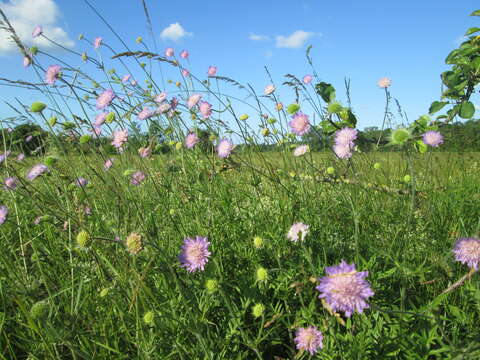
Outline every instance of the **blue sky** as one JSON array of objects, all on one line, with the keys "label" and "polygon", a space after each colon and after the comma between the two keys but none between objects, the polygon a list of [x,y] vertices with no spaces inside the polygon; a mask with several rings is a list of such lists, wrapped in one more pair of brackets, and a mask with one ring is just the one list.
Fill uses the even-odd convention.
[{"label": "blue sky", "polygon": [[[178,54],[183,48],[190,51],[190,71],[204,78],[209,64],[218,66],[218,74],[233,78],[242,83],[250,83],[260,93],[269,82],[263,67],[268,67],[277,86],[284,81],[283,75],[289,73],[302,77],[312,71],[304,58],[307,45],[313,45],[311,53],[317,72],[322,80],[334,84],[342,100],[344,77],[350,78],[352,104],[359,121],[359,128],[381,124],[384,104],[384,92],[375,85],[380,77],[386,76],[392,79],[391,95],[399,101],[411,121],[427,112],[431,102],[440,98],[440,73],[447,69],[444,60],[447,54],[458,45],[466,29],[471,26],[479,26],[479,19],[467,16],[479,6],[478,1],[469,0],[459,1],[323,1],[319,0],[281,1],[167,1],[147,0],[158,48],[162,53],[167,46],[173,46]],[[96,56],[91,46],[77,37],[81,33],[90,39],[100,35],[120,52],[124,50],[111,32],[82,0],[2,0],[0,7],[13,17],[21,34],[28,38],[35,24],[41,24],[59,41],[79,52],[87,51],[91,56]],[[134,39],[141,35],[153,50],[153,42],[147,30],[141,1],[90,0],[98,10],[132,49],[139,49]],[[1,78],[36,80],[33,70],[23,68],[21,56],[4,40],[0,39]],[[26,103],[38,99],[38,95],[2,86],[0,92],[2,100],[12,102],[16,96]],[[295,99],[290,90],[281,88],[279,94],[286,105]],[[77,66],[81,66],[81,60],[57,51],[54,55],[67,59]],[[182,27],[174,26],[169,38],[159,36],[164,30],[177,23]],[[0,117],[12,116],[13,112],[3,105],[0,109]],[[47,67],[51,60],[42,57],[41,63]],[[106,58],[110,55],[104,48],[101,53]],[[229,87],[224,87],[225,92],[236,92]]]}]

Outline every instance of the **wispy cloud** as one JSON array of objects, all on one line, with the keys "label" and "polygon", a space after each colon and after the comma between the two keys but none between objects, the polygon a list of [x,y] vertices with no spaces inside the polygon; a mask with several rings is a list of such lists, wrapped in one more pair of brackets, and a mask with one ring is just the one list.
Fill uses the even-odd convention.
[{"label": "wispy cloud", "polygon": [[[32,31],[37,24],[42,25],[44,34],[51,39],[60,44],[66,47],[73,47],[74,43],[63,28],[57,25],[61,15],[57,5],[54,0],[9,0],[5,2],[0,1],[0,7],[4,12],[20,38],[26,45],[30,46],[34,45],[46,49],[54,48],[55,46],[43,37],[32,38]],[[5,30],[0,30],[0,54],[8,54],[15,51],[16,47]]]},{"label": "wispy cloud", "polygon": [[188,32],[182,27],[180,23],[176,22],[178,23],[170,24],[170,25],[161,31],[160,37],[164,40],[171,40],[176,42],[177,41],[185,37],[189,37],[194,35],[192,34],[194,33]]},{"label": "wispy cloud", "polygon": [[298,30],[287,36],[276,36],[276,48],[299,48],[303,46],[307,40],[315,36],[320,36],[321,34],[311,32],[307,32],[302,30]]},{"label": "wispy cloud", "polygon": [[250,33],[249,38],[250,40],[255,41],[266,41],[270,39],[269,36],[265,35],[261,35],[252,33]]}]

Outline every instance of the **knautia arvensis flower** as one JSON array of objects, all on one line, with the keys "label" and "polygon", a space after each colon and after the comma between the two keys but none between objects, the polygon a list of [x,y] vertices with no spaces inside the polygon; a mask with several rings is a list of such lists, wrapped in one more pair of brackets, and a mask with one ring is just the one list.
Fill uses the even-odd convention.
[{"label": "knautia arvensis flower", "polygon": [[133,232],[126,238],[125,243],[126,247],[129,253],[135,255],[139,253],[143,250],[143,246],[142,237],[140,234]]},{"label": "knautia arvensis flower", "polygon": [[179,258],[182,267],[184,267],[190,273],[198,271],[204,271],[205,266],[208,261],[208,259],[211,254],[208,249],[210,243],[206,237],[197,236],[194,238],[185,238]]}]

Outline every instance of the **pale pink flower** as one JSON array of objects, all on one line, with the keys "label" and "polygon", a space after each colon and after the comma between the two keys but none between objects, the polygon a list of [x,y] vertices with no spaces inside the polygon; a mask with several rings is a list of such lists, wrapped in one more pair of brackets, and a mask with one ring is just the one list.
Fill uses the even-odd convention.
[{"label": "pale pink flower", "polygon": [[110,169],[113,164],[113,159],[110,158],[106,160],[104,164],[104,170],[107,171]]},{"label": "pale pink flower", "polygon": [[183,50],[180,54],[180,57],[184,59],[187,59],[189,56],[189,52],[187,50]]},{"label": "pale pink flower", "polygon": [[102,37],[98,37],[94,39],[94,48],[97,49],[101,46],[103,41]]},{"label": "pale pink flower", "polygon": [[31,56],[24,56],[23,61],[23,66],[25,67],[29,67],[31,65],[32,61],[30,57]]},{"label": "pale pink flower", "polygon": [[381,88],[386,88],[390,87],[392,83],[391,79],[387,77],[382,77],[384,78],[380,78],[377,82],[377,85]]},{"label": "pale pink flower", "polygon": [[104,124],[106,117],[109,114],[106,112],[102,112],[98,114],[97,113],[95,120],[94,125],[98,127]]},{"label": "pale pink flower", "polygon": [[233,145],[228,139],[222,139],[219,143],[216,149],[217,151],[218,156],[221,158],[227,158],[230,156],[234,146]]},{"label": "pale pink flower", "polygon": [[182,74],[184,77],[188,77],[190,74],[189,70],[185,69],[182,69]]},{"label": "pale pink flower", "polygon": [[131,76],[132,75],[128,74],[126,75],[122,78],[122,82],[125,83],[129,81],[131,77]]},{"label": "pale pink flower", "polygon": [[61,66],[59,65],[51,65],[47,68],[45,80],[47,84],[52,85],[54,85],[56,81],[59,76],[61,70]]},{"label": "pale pink flower", "polygon": [[268,95],[272,94],[275,90],[275,88],[273,84],[270,84],[266,86],[264,90],[264,94],[268,96]]},{"label": "pale pink flower", "polygon": [[298,223],[294,223],[291,227],[287,235],[287,238],[293,242],[298,242],[298,240],[304,241],[305,237],[308,235],[309,231],[309,225],[300,222]]},{"label": "pale pink flower", "polygon": [[310,125],[309,120],[307,115],[301,112],[297,112],[292,118],[293,119],[289,122],[292,132],[299,136],[303,136],[304,135],[310,131]]},{"label": "pale pink flower", "polygon": [[173,57],[174,55],[174,49],[170,47],[168,48],[166,48],[165,52],[165,56],[168,57]]},{"label": "pale pink flower", "polygon": [[150,147],[146,147],[146,148],[143,147],[138,150],[139,156],[143,158],[147,158],[151,156],[152,152],[152,149]]},{"label": "pale pink flower", "polygon": [[190,133],[186,136],[185,141],[185,146],[189,149],[193,148],[199,141],[199,139],[196,133]]},{"label": "pale pink flower", "polygon": [[161,93],[155,97],[154,101],[159,104],[163,102],[167,97],[167,93],[165,92],[163,92]]},{"label": "pale pink flower", "polygon": [[111,104],[111,103],[115,97],[116,96],[112,89],[108,89],[103,92],[103,93],[99,95],[96,101],[96,108],[99,109],[103,109]]},{"label": "pale pink flower", "polygon": [[299,145],[294,151],[293,155],[297,157],[301,156],[308,152],[309,150],[309,146],[307,145]]},{"label": "pale pink flower", "polygon": [[198,103],[202,97],[202,95],[198,94],[194,94],[190,96],[187,102],[187,106],[189,110],[190,109]]},{"label": "pale pink flower", "polygon": [[352,150],[351,146],[353,146],[349,143],[345,144],[338,143],[333,145],[333,150],[337,157],[341,159],[347,159],[352,157]]},{"label": "pale pink flower", "polygon": [[216,75],[217,71],[217,67],[215,66],[209,66],[207,73],[209,77],[212,77]]},{"label": "pale pink flower", "polygon": [[148,107],[144,107],[142,111],[137,115],[137,118],[140,120],[145,120],[153,116],[154,114],[154,112]]},{"label": "pale pink flower", "polygon": [[38,25],[37,24],[33,30],[32,35],[33,38],[39,37],[43,32],[43,30],[42,26]]},{"label": "pale pink flower", "polygon": [[169,103],[161,103],[156,110],[156,113],[161,114],[165,113],[170,110],[171,106]]},{"label": "pale pink flower", "polygon": [[199,106],[199,109],[204,119],[209,118],[212,113],[212,105],[209,103],[205,101],[202,101]]},{"label": "pale pink flower", "polygon": [[308,74],[304,76],[303,79],[304,84],[310,84],[313,79],[313,76],[309,74]]},{"label": "pale pink flower", "polygon": [[112,145],[118,149],[121,149],[124,143],[126,143],[128,139],[128,131],[126,130],[117,130],[113,132],[113,139],[111,143]]}]

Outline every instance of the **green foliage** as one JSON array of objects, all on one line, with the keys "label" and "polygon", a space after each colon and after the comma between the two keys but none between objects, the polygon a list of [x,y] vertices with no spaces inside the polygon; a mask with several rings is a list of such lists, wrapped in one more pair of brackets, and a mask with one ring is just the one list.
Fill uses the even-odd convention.
[{"label": "green foliage", "polygon": [[335,88],[330,84],[325,82],[321,82],[317,84],[316,84],[315,88],[317,92],[326,103],[329,103],[335,100]]}]

